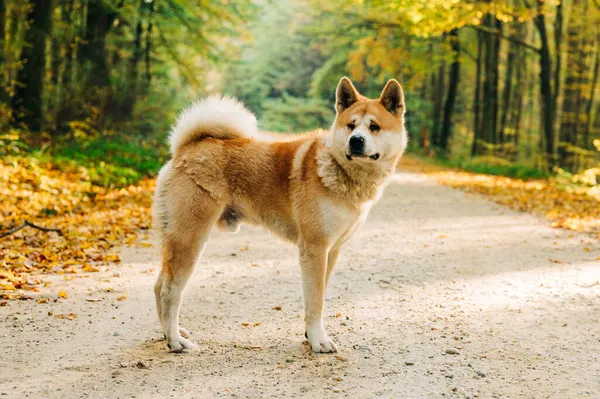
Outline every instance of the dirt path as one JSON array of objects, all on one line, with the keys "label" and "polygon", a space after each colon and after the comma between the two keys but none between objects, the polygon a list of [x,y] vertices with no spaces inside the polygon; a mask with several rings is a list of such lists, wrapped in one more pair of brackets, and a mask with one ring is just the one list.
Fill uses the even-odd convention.
[{"label": "dirt path", "polygon": [[[4,397],[99,398],[157,397],[196,398],[230,397],[467,398],[600,398],[600,274],[600,245],[579,234],[547,228],[545,222],[439,185],[421,175],[399,173],[361,231],[344,249],[327,296],[328,329],[342,351],[336,355],[312,355],[303,337],[300,276],[295,249],[260,230],[245,228],[236,236],[215,232],[187,290],[182,311],[182,325],[193,332],[192,338],[201,348],[199,352],[180,355],[168,353],[155,314],[152,286],[160,263],[156,248],[123,249],[121,267],[69,282],[55,275],[52,292],[64,289],[70,294],[67,299],[40,305],[32,301],[12,301],[0,309],[0,392]],[[55,318],[72,312],[78,316],[73,320]],[[123,292],[128,298],[117,302]],[[89,297],[102,300],[88,303]]]}]

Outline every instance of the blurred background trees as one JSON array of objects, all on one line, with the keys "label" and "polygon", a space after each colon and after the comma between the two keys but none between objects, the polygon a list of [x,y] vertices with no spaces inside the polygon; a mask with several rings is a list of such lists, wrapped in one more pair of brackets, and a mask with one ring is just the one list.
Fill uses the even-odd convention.
[{"label": "blurred background trees", "polygon": [[126,153],[121,162],[137,170],[153,173],[164,157],[162,141],[177,112],[189,100],[217,90],[238,96],[258,115],[262,129],[277,131],[305,131],[332,123],[334,87],[341,76],[349,75],[363,94],[376,98],[386,80],[394,76],[403,84],[407,98],[407,122],[412,150],[465,162],[502,166],[518,164],[546,172],[557,166],[568,172],[577,172],[599,163],[593,140],[600,138],[598,79],[600,59],[600,4],[595,0],[509,0],[503,1],[397,0],[288,0],[189,1],[179,0],[0,0],[0,124],[33,146],[55,156],[104,158]]}]

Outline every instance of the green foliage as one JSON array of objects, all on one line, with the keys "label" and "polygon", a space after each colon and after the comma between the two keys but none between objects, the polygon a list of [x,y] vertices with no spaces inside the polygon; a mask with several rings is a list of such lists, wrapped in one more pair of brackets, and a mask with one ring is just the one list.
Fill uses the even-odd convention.
[{"label": "green foliage", "polygon": [[449,162],[449,164],[464,170],[475,173],[495,175],[511,177],[527,180],[528,179],[537,179],[549,177],[549,174],[542,170],[528,166],[511,162],[504,159],[490,156],[483,156],[456,162]]},{"label": "green foliage", "polygon": [[[332,105],[309,92],[314,73],[328,61],[323,48],[323,39],[310,34],[307,30],[310,21],[307,17],[306,10],[296,1],[290,2],[273,2],[264,7],[265,13],[250,27],[255,40],[243,47],[239,61],[230,64],[224,73],[224,91],[241,99],[259,117],[262,128],[274,131],[301,131],[330,125],[332,114]],[[328,87],[330,97],[334,92],[334,87]]]},{"label": "green foliage", "polygon": [[72,160],[83,166],[97,169],[98,181],[102,185],[109,185],[113,183],[125,184],[134,182],[143,176],[153,175],[157,172],[168,156],[161,143],[154,139],[148,140],[127,138],[116,136],[110,137],[99,137],[91,139],[76,140],[59,145],[52,154],[54,158]]},{"label": "green foliage", "polygon": [[429,116],[432,111],[433,104],[428,100],[420,98],[416,93],[407,92],[405,95],[407,104],[407,107],[405,117],[406,128],[409,136],[409,150],[416,151],[422,141],[421,133],[431,131],[432,127],[432,122]]},{"label": "green foliage", "polygon": [[330,103],[318,99],[294,97],[284,94],[282,97],[266,100],[263,105],[264,109],[261,121],[261,127],[265,130],[269,131],[284,132],[288,131],[301,132],[312,130],[319,128],[325,127],[332,122],[334,115],[333,108]]},{"label": "green foliage", "polygon": [[169,156],[163,138],[142,139],[138,137],[97,135],[89,136],[72,134],[67,137],[59,138],[50,146],[50,142],[39,144],[36,136],[23,131],[12,130],[8,133],[0,135],[0,153],[2,157],[24,158],[52,163],[60,170],[84,169],[92,184],[104,187],[123,187],[137,182],[144,177],[155,175]]},{"label": "green foliage", "polygon": [[[294,132],[327,127],[332,123],[335,87],[341,76],[350,76],[361,93],[374,99],[389,78],[397,78],[404,87],[407,103],[406,123],[410,137],[409,150],[430,153],[442,151],[454,163],[468,169],[515,176],[537,176],[539,171],[521,164],[543,165],[545,143],[559,142],[562,167],[575,173],[595,165],[597,156],[590,145],[599,130],[598,84],[593,82],[599,42],[595,30],[600,13],[585,3],[574,3],[564,8],[564,33],[560,57],[552,61],[557,83],[564,79],[563,87],[555,95],[574,109],[558,112],[566,120],[579,120],[570,128],[558,120],[553,125],[566,133],[548,141],[540,130],[543,105],[540,100],[539,61],[540,33],[534,19],[543,14],[551,36],[558,20],[558,2],[509,3],[436,0],[377,1],[267,0],[216,1],[155,0],[133,1],[109,0],[66,0],[53,3],[52,30],[48,33],[43,95],[44,127],[35,140],[6,140],[15,133],[9,130],[0,140],[9,153],[34,153],[38,151],[96,169],[98,184],[122,184],[153,173],[167,156],[163,139],[178,111],[191,100],[218,90],[238,97],[258,116],[261,129]],[[5,34],[0,59],[6,71],[0,77],[0,127],[9,124],[18,110],[10,103],[16,88],[24,84],[15,80],[26,61],[22,56],[29,27],[28,14],[34,1],[6,0]],[[512,160],[504,165],[488,157],[462,161],[470,156],[474,131],[481,133],[484,122],[496,120],[478,138],[473,153]],[[460,61],[459,89],[449,102],[449,66],[456,60]],[[449,146],[439,142],[441,123],[451,134]],[[497,60],[490,59],[494,40],[499,42]],[[449,32],[456,28],[457,49],[450,44]],[[516,57],[515,67],[508,68],[510,57]],[[482,67],[477,80],[476,67],[478,58]],[[502,95],[505,87],[513,88],[506,98]],[[101,85],[94,78],[102,71]],[[489,109],[494,109],[494,118],[487,117]],[[575,22],[574,15],[586,15]],[[579,78],[577,86],[568,82]],[[563,71],[557,69],[562,58]]]}]

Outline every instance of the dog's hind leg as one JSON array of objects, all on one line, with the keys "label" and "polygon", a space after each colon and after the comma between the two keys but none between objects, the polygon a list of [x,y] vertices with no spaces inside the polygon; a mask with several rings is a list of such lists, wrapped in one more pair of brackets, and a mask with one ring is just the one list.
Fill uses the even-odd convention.
[{"label": "dog's hind leg", "polygon": [[223,207],[219,205],[207,195],[203,194],[200,198],[194,198],[194,203],[192,208],[187,207],[188,211],[182,215],[180,221],[174,220],[165,235],[163,242],[163,267],[155,288],[155,292],[157,296],[157,304],[163,329],[169,348],[174,352],[180,352],[184,349],[191,349],[196,346],[180,334],[187,335],[187,331],[179,328],[179,313],[184,289],[193,271],[195,264],[199,259],[206,244],[210,230],[222,211]]},{"label": "dog's hind leg", "polygon": [[159,321],[161,325],[161,329],[164,334],[164,327],[162,318],[161,305],[161,297],[160,295],[162,287],[164,280],[164,269],[161,269],[161,271],[154,286],[154,291],[155,295],[156,305]]},{"label": "dog's hind leg", "polygon": [[[164,275],[162,270],[158,277],[154,287],[157,311],[159,319],[161,325],[161,329],[164,334],[164,327],[162,319],[161,304],[161,298],[160,294],[162,286],[164,279]],[[184,338],[188,338],[192,334],[188,330],[180,326],[179,328],[179,332]],[[166,334],[165,337],[166,339]]]}]

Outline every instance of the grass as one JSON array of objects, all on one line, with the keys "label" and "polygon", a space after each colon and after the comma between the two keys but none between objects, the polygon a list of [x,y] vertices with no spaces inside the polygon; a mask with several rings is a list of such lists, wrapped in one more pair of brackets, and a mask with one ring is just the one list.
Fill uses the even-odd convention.
[{"label": "grass", "polygon": [[550,174],[540,169],[518,163],[514,163],[498,158],[487,156],[485,157],[476,157],[471,159],[455,162],[455,167],[474,173],[511,177],[526,180],[546,178],[550,176]]},{"label": "grass", "polygon": [[15,134],[0,137],[0,146],[4,145],[4,149],[0,155],[4,155],[6,159],[13,157],[34,159],[43,163],[51,163],[55,168],[65,171],[71,169],[81,168],[85,170],[91,184],[102,187],[124,187],[136,183],[145,177],[154,177],[162,165],[169,157],[166,145],[158,139],[141,139],[127,138],[116,135],[81,138],[59,141],[50,146],[44,145],[34,145],[25,137]]},{"label": "grass", "polygon": [[417,156],[442,167],[452,168],[474,173],[498,176],[502,176],[526,180],[544,179],[552,176],[551,174],[543,170],[530,166],[518,163],[514,163],[504,159],[492,156],[480,156],[472,158],[462,159],[450,159],[442,157],[430,158],[417,153]]},{"label": "grass", "polygon": [[89,170],[90,177],[93,183],[102,186],[122,186],[135,183],[144,177],[155,175],[168,157],[166,146],[156,140],[135,140],[112,137],[108,140],[101,137],[95,139],[83,141],[75,141],[59,147],[52,154],[53,161],[62,162],[72,162],[85,167]]}]

